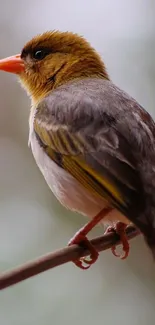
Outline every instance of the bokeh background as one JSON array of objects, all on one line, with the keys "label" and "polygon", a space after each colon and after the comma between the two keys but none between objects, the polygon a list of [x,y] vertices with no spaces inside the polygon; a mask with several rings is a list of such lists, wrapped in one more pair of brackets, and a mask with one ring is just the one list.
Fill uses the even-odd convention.
[{"label": "bokeh background", "polygon": [[[123,262],[113,257],[110,251],[101,253],[99,260],[89,271],[84,272],[76,268],[70,263],[47,272],[0,292],[0,325],[33,325],[88,324],[92,325],[99,324],[153,325],[155,317],[155,266],[142,238],[140,237],[131,241],[131,253],[128,259]],[[0,13],[0,58],[18,53],[26,41],[36,34],[51,29],[70,30],[84,35],[100,53],[104,59],[111,77],[115,83],[134,97],[155,117],[154,103],[155,99],[155,0],[107,0],[45,0],[41,2],[34,0],[23,1],[19,0],[6,0],[1,4]],[[60,206],[48,188],[34,161],[30,150],[27,145],[28,139],[28,118],[30,103],[29,99],[18,83],[15,76],[0,72],[0,272],[31,259],[64,246],[79,227],[83,225],[85,221],[81,216],[70,213]],[[102,229],[95,229],[92,235],[101,234]]]}]

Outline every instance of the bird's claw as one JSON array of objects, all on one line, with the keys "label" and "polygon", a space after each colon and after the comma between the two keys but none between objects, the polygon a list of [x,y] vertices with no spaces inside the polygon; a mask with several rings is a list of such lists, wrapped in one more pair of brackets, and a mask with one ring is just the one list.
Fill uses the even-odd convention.
[{"label": "bird's claw", "polygon": [[128,257],[130,248],[129,245],[128,239],[125,232],[127,225],[121,222],[117,222],[115,226],[111,227],[111,226],[106,229],[106,233],[115,232],[120,236],[120,240],[122,244],[122,249],[123,247],[124,254],[121,255],[116,252],[116,246],[113,246],[111,249],[112,252],[114,256],[118,257],[123,260],[124,259],[126,259]]},{"label": "bird's claw", "polygon": [[90,251],[90,255],[89,258],[85,257],[79,258],[81,259],[75,260],[73,261],[75,265],[84,270],[89,269],[91,265],[95,263],[98,258],[98,253],[94,246],[93,246],[86,236],[79,232],[77,233],[76,233],[74,237],[70,240],[68,244],[69,246],[75,244],[77,244],[83,246],[89,250]]}]

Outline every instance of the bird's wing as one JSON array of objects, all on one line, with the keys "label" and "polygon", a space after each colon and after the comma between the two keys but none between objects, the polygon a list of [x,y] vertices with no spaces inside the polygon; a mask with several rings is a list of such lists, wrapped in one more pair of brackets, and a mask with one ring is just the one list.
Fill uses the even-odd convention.
[{"label": "bird's wing", "polygon": [[[88,96],[89,92],[84,96],[78,98],[78,94],[71,93],[66,91],[60,93],[57,91],[56,96],[53,94],[44,99],[38,106],[35,117],[34,128],[38,140],[50,158],[57,164],[68,172],[82,184],[86,189],[94,194],[107,200],[109,204],[117,209],[127,216],[131,214],[134,207],[138,203],[141,196],[141,184],[138,172],[135,158],[130,147],[130,142],[123,134],[127,128],[123,121],[124,117],[124,113],[122,112],[122,123],[120,118],[120,111],[118,106],[118,114],[109,108],[108,110],[104,108],[104,98],[100,101],[96,101]],[[121,128],[123,122],[123,127]]]}]

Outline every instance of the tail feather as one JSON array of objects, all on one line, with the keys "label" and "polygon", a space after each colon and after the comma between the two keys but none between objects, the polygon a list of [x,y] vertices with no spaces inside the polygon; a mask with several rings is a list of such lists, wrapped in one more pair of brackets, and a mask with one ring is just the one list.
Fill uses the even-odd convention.
[{"label": "tail feather", "polygon": [[155,209],[153,206],[149,205],[147,205],[147,210],[139,215],[139,217],[134,219],[134,217],[132,220],[133,222],[139,229],[144,236],[145,240],[147,245],[151,251],[153,256],[154,261],[155,259]]}]

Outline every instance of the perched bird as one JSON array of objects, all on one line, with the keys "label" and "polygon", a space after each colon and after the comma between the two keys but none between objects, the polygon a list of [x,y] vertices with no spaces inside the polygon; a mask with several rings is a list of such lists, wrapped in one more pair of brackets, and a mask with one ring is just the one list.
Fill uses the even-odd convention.
[{"label": "perched bird", "polygon": [[125,227],[130,223],[136,225],[143,234],[150,249],[155,257],[155,125],[150,115],[131,97],[112,83],[102,60],[98,54],[84,38],[70,32],[49,31],[35,37],[25,45],[20,55],[15,56],[0,60],[0,69],[17,74],[23,86],[30,96],[32,102],[29,121],[29,142],[35,159],[47,183],[62,205],[73,211],[77,211],[91,218],[90,222],[76,233],[69,244],[78,243],[84,243],[90,249],[90,259],[82,259],[75,261],[76,265],[82,268],[87,268],[96,261],[98,254],[87,238],[88,232],[99,222],[114,224],[116,231],[120,234],[126,257],[129,249],[127,239],[125,235]]}]

